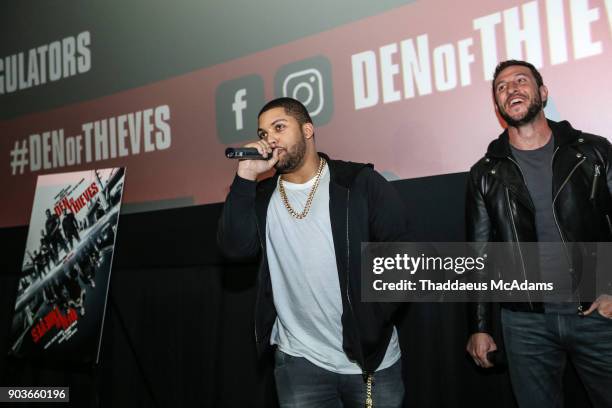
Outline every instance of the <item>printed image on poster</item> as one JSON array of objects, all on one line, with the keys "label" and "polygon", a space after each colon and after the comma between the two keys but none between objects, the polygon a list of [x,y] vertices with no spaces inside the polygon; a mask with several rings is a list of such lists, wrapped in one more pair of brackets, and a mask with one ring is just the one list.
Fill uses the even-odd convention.
[{"label": "printed image on poster", "polygon": [[112,261],[124,183],[125,167],[102,169],[38,176],[29,227],[21,277],[18,284],[14,315],[11,328],[9,355],[39,360],[90,363],[98,361],[103,322],[106,306]]}]

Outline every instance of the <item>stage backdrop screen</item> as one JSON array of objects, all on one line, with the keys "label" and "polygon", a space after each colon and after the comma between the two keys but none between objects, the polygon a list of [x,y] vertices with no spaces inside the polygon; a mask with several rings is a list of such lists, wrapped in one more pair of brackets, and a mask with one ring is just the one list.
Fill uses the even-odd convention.
[{"label": "stage backdrop screen", "polygon": [[550,93],[545,113],[552,120],[568,120],[577,128],[610,138],[612,87],[612,0],[469,1],[423,0],[277,2],[270,0],[233,5],[227,2],[173,2],[140,0],[132,2],[39,2],[30,7],[19,2],[1,17],[6,33],[0,41],[0,181],[5,198],[0,218],[0,227],[26,224],[37,175],[105,167],[129,167],[130,183],[125,190],[125,212],[133,212],[223,202],[237,164],[224,158],[224,148],[256,140],[256,116],[264,102],[278,96],[291,96],[303,101],[314,118],[317,148],[335,158],[372,163],[390,180],[464,172],[483,155],[489,142],[503,130],[503,124],[495,115],[490,82],[497,62],[511,58],[528,60],[540,69]]}]

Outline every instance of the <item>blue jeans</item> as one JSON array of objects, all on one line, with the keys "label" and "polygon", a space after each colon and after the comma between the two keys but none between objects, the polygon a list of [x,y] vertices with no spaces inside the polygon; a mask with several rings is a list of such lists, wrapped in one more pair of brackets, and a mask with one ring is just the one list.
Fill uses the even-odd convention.
[{"label": "blue jeans", "polygon": [[[275,368],[274,372],[280,408],[310,408],[365,407],[366,385],[361,374],[337,374],[316,366],[304,358],[291,356],[277,349],[275,353]],[[404,389],[401,372],[401,359],[390,367],[375,373],[372,391],[373,405],[377,408],[397,408],[402,406],[404,393]]]},{"label": "blue jeans", "polygon": [[612,407],[612,320],[602,316],[595,311],[591,315],[583,317],[575,314],[554,314],[518,312],[502,309],[502,323],[504,340],[513,390],[520,407],[550,408],[563,407],[563,393],[562,386],[564,369],[568,358],[572,361],[594,407]]}]

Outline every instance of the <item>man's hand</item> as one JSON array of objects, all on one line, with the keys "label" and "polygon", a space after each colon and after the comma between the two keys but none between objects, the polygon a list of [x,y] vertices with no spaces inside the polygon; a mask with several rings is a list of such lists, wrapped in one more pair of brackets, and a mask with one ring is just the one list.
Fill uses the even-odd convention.
[{"label": "man's hand", "polygon": [[467,352],[472,356],[476,365],[480,367],[487,368],[493,367],[493,365],[487,358],[487,353],[491,351],[497,350],[496,343],[490,335],[486,333],[473,333],[470,337],[466,347]]},{"label": "man's hand", "polygon": [[268,160],[240,160],[238,166],[237,175],[245,179],[255,181],[259,175],[268,171],[278,162],[278,150],[274,148],[274,147],[263,139],[256,142],[247,144],[242,147],[251,148],[256,148],[261,155]]},{"label": "man's hand", "polygon": [[612,319],[612,295],[600,295],[592,304],[588,310],[584,314],[585,316],[590,314],[596,310],[603,316],[607,318]]}]

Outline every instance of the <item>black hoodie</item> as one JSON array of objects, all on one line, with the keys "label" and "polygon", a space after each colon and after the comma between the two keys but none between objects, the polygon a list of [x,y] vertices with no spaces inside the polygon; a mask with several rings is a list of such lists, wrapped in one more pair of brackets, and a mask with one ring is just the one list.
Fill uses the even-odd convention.
[{"label": "black hoodie", "polygon": [[[330,217],[342,302],[343,348],[349,358],[358,363],[364,374],[374,372],[383,360],[393,329],[392,316],[399,306],[395,304],[361,302],[361,273],[360,262],[362,242],[409,242],[405,208],[395,188],[373,169],[373,165],[332,160],[324,154],[318,153],[327,160],[330,172],[329,197]],[[272,289],[266,254],[266,218],[268,205],[277,184],[278,174],[259,183],[235,177],[225,203],[218,230],[218,243],[223,252],[230,258],[247,258],[261,255],[257,286],[255,310],[255,337],[258,353],[262,353],[269,347],[271,331],[277,315],[273,301]]]}]

